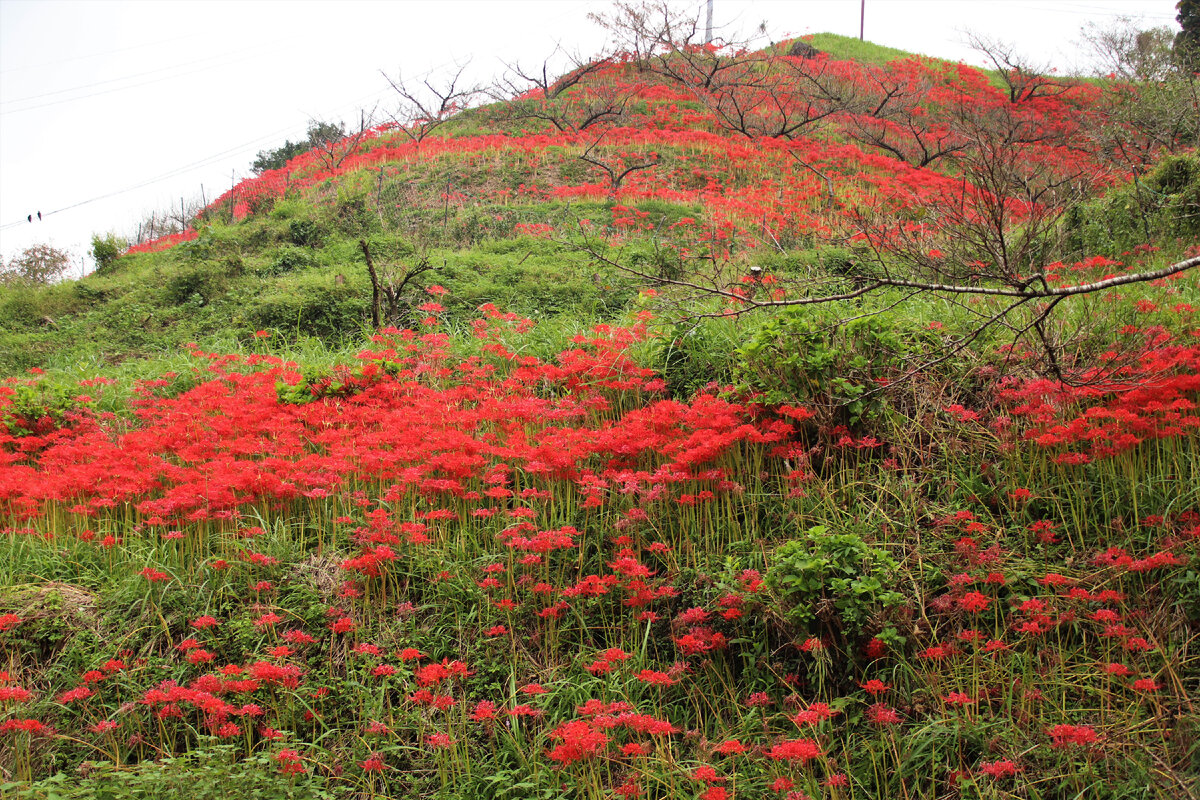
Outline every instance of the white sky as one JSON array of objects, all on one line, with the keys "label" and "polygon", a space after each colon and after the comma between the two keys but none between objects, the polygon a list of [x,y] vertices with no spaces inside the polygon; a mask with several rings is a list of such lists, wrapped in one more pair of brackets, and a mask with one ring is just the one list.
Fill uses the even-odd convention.
[{"label": "white sky", "polygon": [[[147,213],[199,197],[202,184],[209,200],[230,187],[231,171],[244,178],[257,151],[302,138],[310,118],[357,123],[360,108],[387,110],[391,92],[379,71],[415,76],[470,58],[475,79],[485,81],[502,70],[502,61],[542,62],[558,42],[587,56],[601,48],[605,36],[586,16],[610,7],[604,0],[145,0],[0,0],[0,256],[8,259],[34,243],[48,243],[82,257],[94,232],[130,233]],[[865,0],[867,40],[924,54],[979,63],[979,56],[962,43],[967,29],[1012,42],[1035,61],[1055,64],[1064,72],[1086,63],[1079,30],[1089,21],[1104,26],[1130,15],[1143,27],[1176,26],[1174,0]],[[715,24],[748,31],[764,20],[773,39],[819,32],[858,35],[860,0],[715,0]]]}]

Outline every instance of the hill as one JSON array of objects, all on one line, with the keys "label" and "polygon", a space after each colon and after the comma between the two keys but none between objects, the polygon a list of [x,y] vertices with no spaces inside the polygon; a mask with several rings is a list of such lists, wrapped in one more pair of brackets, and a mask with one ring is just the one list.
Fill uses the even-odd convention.
[{"label": "hill", "polygon": [[1200,620],[1200,328],[1196,323],[1200,166],[1169,82],[1075,81],[1013,69],[990,72],[820,35],[803,47],[740,52],[689,44],[593,60],[485,103],[461,104],[448,86],[399,87],[422,111],[315,147],[217,197],[185,230],[139,244],[79,282],[0,287],[0,534],[0,763],[6,792],[19,796],[524,797],[1177,797],[1199,774],[1196,635]]}]

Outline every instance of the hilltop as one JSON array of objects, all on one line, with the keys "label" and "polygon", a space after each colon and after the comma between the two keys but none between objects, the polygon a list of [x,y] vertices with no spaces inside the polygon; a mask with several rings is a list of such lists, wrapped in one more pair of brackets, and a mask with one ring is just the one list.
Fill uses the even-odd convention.
[{"label": "hilltop", "polygon": [[321,138],[214,199],[185,229],[106,256],[93,276],[49,286],[8,284],[0,292],[0,528],[0,770],[15,796],[198,796],[520,798],[1178,797],[1199,775],[1196,633],[1200,628],[1200,321],[1200,164],[1187,104],[1194,78],[1172,70],[1081,81],[1037,72],[1000,51],[991,72],[824,34],[755,51],[695,46],[687,36],[573,65],[560,76],[514,76],[486,101],[445,84],[397,87],[416,109],[400,121]]}]

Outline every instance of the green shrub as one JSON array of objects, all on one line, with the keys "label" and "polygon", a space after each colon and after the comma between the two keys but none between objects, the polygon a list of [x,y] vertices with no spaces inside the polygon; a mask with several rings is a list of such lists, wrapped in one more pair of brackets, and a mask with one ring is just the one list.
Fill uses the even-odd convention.
[{"label": "green shrub", "polygon": [[291,778],[280,776],[277,763],[264,751],[244,758],[233,745],[211,744],[180,757],[142,762],[131,767],[104,762],[89,763],[84,776],[60,773],[25,788],[18,784],[0,784],[0,796],[23,800],[37,798],[59,798],[66,800],[187,800],[223,797],[251,800],[288,800],[296,798],[327,800],[337,796],[321,777],[304,775]]},{"label": "green shrub", "polygon": [[97,273],[107,272],[128,247],[128,242],[109,232],[103,239],[98,235],[93,235],[92,240],[91,254],[95,261]]},{"label": "green shrub", "polygon": [[895,370],[915,346],[915,335],[904,335],[901,318],[893,314],[864,316],[842,325],[835,324],[838,315],[850,317],[861,308],[849,311],[838,305],[818,312],[804,309],[786,311],[770,319],[738,349],[735,376],[745,388],[761,394],[765,402],[782,403],[798,402],[812,406],[822,413],[822,424],[854,424],[877,411],[879,404],[867,392]]},{"label": "green shrub", "polygon": [[784,614],[793,622],[815,633],[818,627],[850,637],[867,633],[869,628],[878,628],[886,611],[901,604],[905,597],[892,588],[898,568],[896,561],[885,551],[869,545],[856,534],[833,534],[823,525],[808,530],[802,538],[784,544],[775,551],[766,578],[767,585],[779,597]]},{"label": "green shrub", "polygon": [[312,275],[281,282],[274,289],[262,292],[246,310],[247,321],[255,328],[293,332],[297,335],[310,335],[329,341],[335,341],[360,331],[369,311],[369,295],[346,283],[338,284],[333,275]]},{"label": "green shrub", "polygon": [[317,260],[311,250],[293,245],[284,245],[277,250],[274,260],[270,264],[259,270],[259,274],[272,275],[278,275],[310,268],[317,265]]},{"label": "green shrub", "polygon": [[203,306],[222,295],[227,290],[227,282],[222,271],[212,267],[199,267],[178,272],[168,278],[165,285],[164,297],[168,304],[178,306],[189,304]]},{"label": "green shrub", "polygon": [[292,244],[302,247],[318,247],[325,235],[321,228],[315,221],[308,219],[291,219],[288,226],[288,236]]},{"label": "green shrub", "polygon": [[1200,238],[1200,156],[1166,156],[1142,181],[1130,183],[1109,192],[1103,197],[1070,209],[1064,222],[1068,250],[1075,255],[1105,254],[1114,257],[1139,245],[1177,237],[1187,242]]}]

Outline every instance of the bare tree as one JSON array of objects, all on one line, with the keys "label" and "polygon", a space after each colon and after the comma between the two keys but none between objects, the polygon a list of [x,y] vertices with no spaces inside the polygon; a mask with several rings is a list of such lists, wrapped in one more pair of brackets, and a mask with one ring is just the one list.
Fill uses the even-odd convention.
[{"label": "bare tree", "polygon": [[639,154],[620,153],[614,156],[608,156],[601,153],[598,148],[602,135],[590,143],[583,153],[577,158],[600,169],[609,179],[609,196],[614,202],[624,180],[636,172],[652,168],[658,165],[661,159],[657,153]]},{"label": "bare tree", "polygon": [[414,293],[406,294],[406,291],[418,288],[414,281],[419,275],[434,269],[427,256],[418,254],[412,264],[394,263],[376,264],[369,243],[364,239],[359,239],[360,250],[363,254],[372,288],[372,326],[377,329],[386,323],[396,320],[402,305],[412,301],[418,296]]},{"label": "bare tree", "polygon": [[360,152],[367,141],[374,137],[375,131],[373,127],[376,109],[370,111],[360,110],[360,123],[357,129],[347,133],[343,123],[335,124],[319,120],[311,121],[309,127],[308,140],[311,151],[326,170],[334,170],[341,166],[346,159]]},{"label": "bare tree", "polygon": [[690,42],[695,38],[699,26],[698,15],[694,9],[680,7],[666,0],[656,0],[652,2],[631,2],[627,0],[616,0],[608,12],[588,14],[591,20],[609,32],[616,50],[629,56],[637,67],[644,69],[649,68],[652,59],[656,56],[672,52],[679,43]]},{"label": "bare tree", "polygon": [[1085,36],[1097,58],[1098,74],[1108,79],[1100,103],[1105,116],[1104,136],[1115,155],[1141,171],[1162,151],[1174,153],[1200,143],[1200,76],[1180,60],[1172,47],[1173,35],[1167,27],[1139,31],[1129,20],[1123,20],[1108,29],[1092,26],[1085,29]]},{"label": "bare tree", "polygon": [[423,79],[418,82],[405,80],[399,75],[394,79],[383,73],[385,78],[399,97],[399,105],[391,117],[402,132],[414,142],[420,143],[456,114],[469,106],[483,91],[478,87],[464,85],[464,74],[469,62],[456,66],[455,71],[444,80]]},{"label": "bare tree", "polygon": [[[498,102],[519,98],[534,93],[547,100],[554,100],[564,93],[612,64],[611,56],[603,55],[590,59],[585,59],[576,54],[568,53],[558,45],[537,69],[523,68],[520,63],[505,64],[505,70],[490,93]],[[562,56],[567,63],[566,69],[556,69],[551,66],[555,56]]]},{"label": "bare tree", "polygon": [[812,133],[820,122],[858,110],[861,103],[855,83],[840,65],[825,58],[809,59],[794,57],[767,57],[741,63],[739,69],[725,71],[720,82],[709,86],[697,95],[722,127],[752,138],[761,136],[790,139]]},{"label": "bare tree", "polygon": [[1053,76],[1053,71],[1048,65],[1035,63],[1019,53],[1015,45],[978,33],[972,32],[967,35],[967,44],[987,58],[1004,84],[1011,103],[1027,102],[1039,97],[1056,96],[1069,91],[1077,85],[1077,81],[1059,79]]},{"label": "bare tree", "polygon": [[623,118],[627,105],[637,94],[639,84],[621,80],[621,66],[608,56],[602,56],[590,61],[585,61],[576,56],[569,56],[569,70],[555,78],[548,57],[538,70],[525,70],[518,65],[510,67],[490,93],[502,102],[499,113],[506,120],[532,120],[550,124],[560,132],[582,131],[598,125],[615,123]]}]

